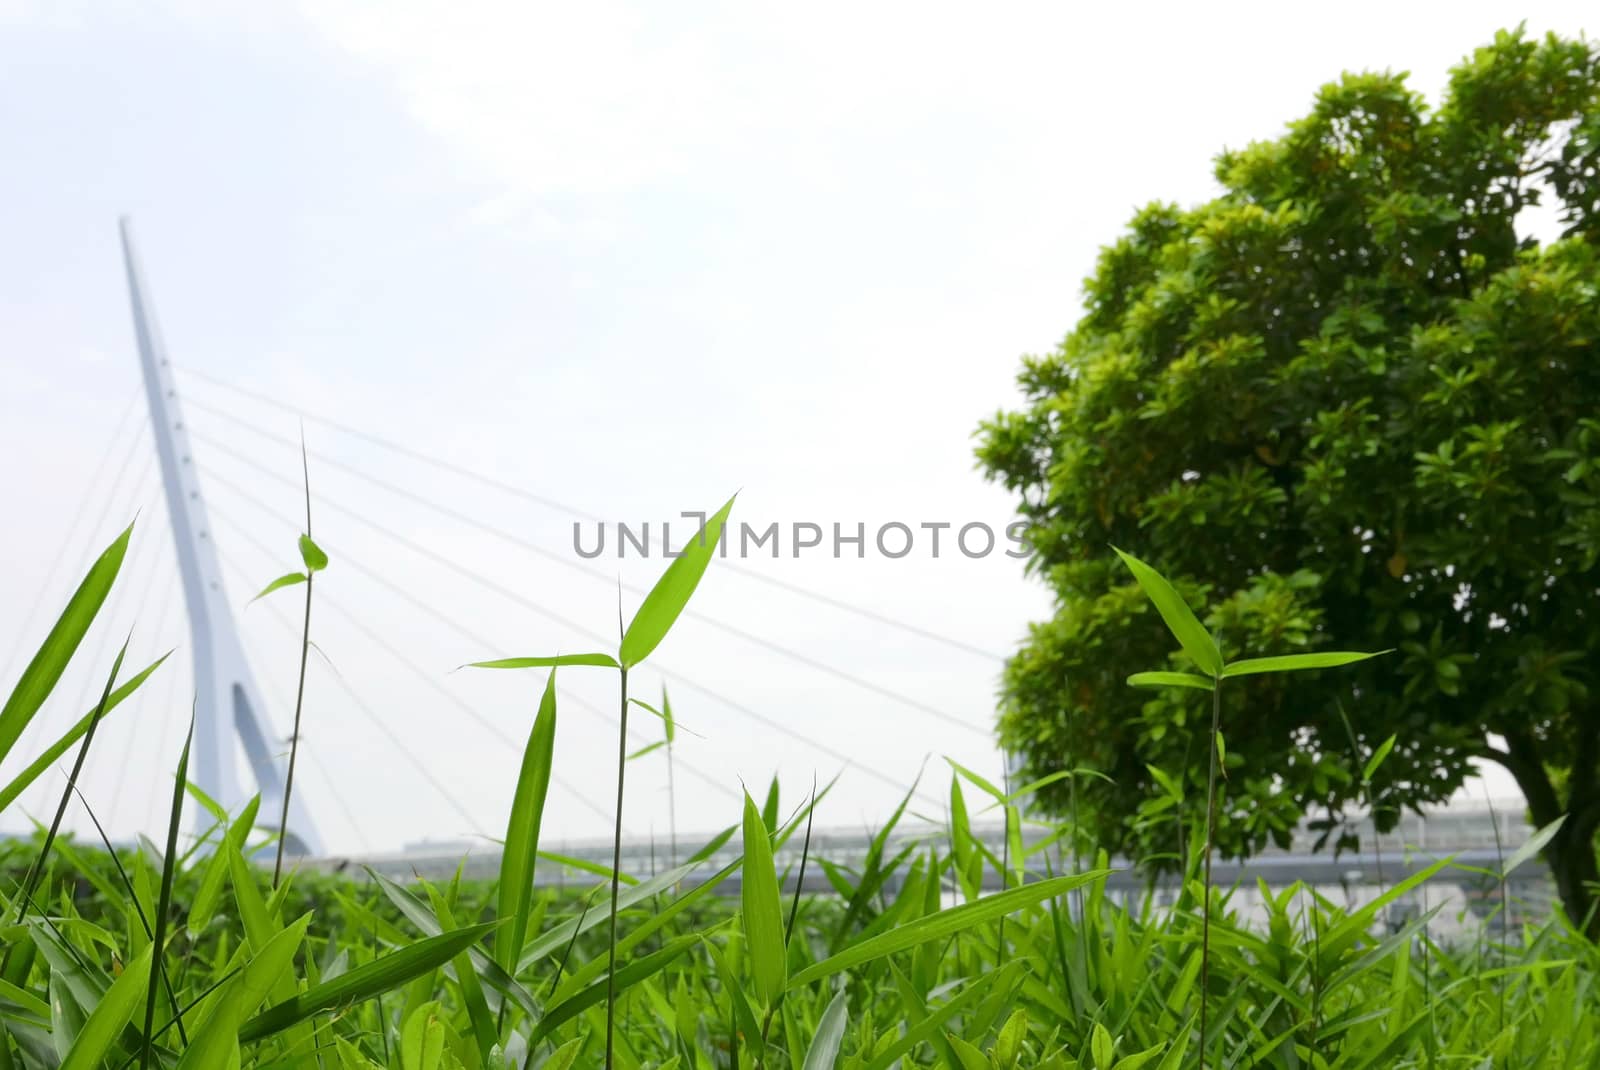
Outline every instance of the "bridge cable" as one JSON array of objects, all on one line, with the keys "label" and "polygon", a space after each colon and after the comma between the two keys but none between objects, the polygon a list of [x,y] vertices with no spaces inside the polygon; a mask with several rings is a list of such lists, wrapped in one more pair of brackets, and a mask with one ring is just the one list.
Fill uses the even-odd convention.
[{"label": "bridge cable", "polygon": [[[603,650],[614,642],[614,638],[603,636],[469,568],[368,518],[359,512],[313,492],[313,496],[321,499],[324,507],[343,514],[403,545],[413,552],[457,573],[517,604],[599,644]],[[834,759],[845,767],[857,770],[897,790],[903,790],[903,786],[892,777],[826,744],[813,740],[784,723],[771,718],[657,663],[655,668],[660,674],[704,695],[737,712]],[[204,467],[205,476],[243,496],[250,496],[236,484],[209,467]],[[215,441],[207,439],[208,445],[237,458],[238,453]],[[302,490],[293,480],[264,469],[268,476]]]},{"label": "bridge cable", "polygon": [[[490,837],[463,805],[361,697],[339,673],[332,673],[332,678],[351,701],[354,706],[390,743],[472,830],[474,834],[486,839]],[[282,614],[275,605],[268,603],[265,608],[298,642],[302,632]]]},{"label": "bridge cable", "polygon": [[[23,619],[21,630],[7,657],[4,669],[0,671],[0,684],[8,683],[17,659],[29,645],[30,633],[61,568],[68,558],[69,548],[76,542],[91,503],[97,497],[96,491],[101,479],[105,475],[116,452],[131,415],[136,411],[139,395],[137,391],[129,400],[116,424],[100,459],[96,464],[87,489],[80,499],[66,535],[59,541],[56,554],[45,573],[29,609]],[[132,454],[131,449],[124,457],[123,470]]]},{"label": "bridge cable", "polygon": [[[179,368],[182,373],[214,386],[296,415],[306,420],[402,455],[540,506],[593,522],[603,522],[596,514],[554,500],[472,469],[326,417],[311,413],[257,391],[236,385],[185,364]],[[729,561],[721,569],[819,603],[992,662],[1004,662],[1002,655],[851,602],[782,580]],[[201,406],[215,413],[217,409],[186,397],[186,403]]]},{"label": "bridge cable", "polygon": [[[372,847],[348,802],[340,791],[334,778],[319,756],[318,747],[302,735],[299,754],[308,759],[317,771],[327,793],[338,807],[345,821],[361,844],[364,852],[371,853]],[[293,705],[273,674],[264,674],[261,678],[280,710],[293,710]],[[223,560],[225,567],[231,567],[242,579],[244,574],[239,566],[232,560]],[[281,613],[274,612],[282,623],[288,623]],[[317,601],[321,604],[323,600],[319,597]]]},{"label": "bridge cable", "polygon": [[[155,618],[154,630],[148,634],[154,637],[157,651],[161,649],[165,628],[179,585],[172,581],[177,578],[172,576],[161,588],[160,605]],[[114,816],[120,813],[120,803],[127,772],[132,764],[125,755],[118,765],[110,805],[110,814]],[[142,686],[135,700],[135,710],[142,715],[148,704],[148,689]],[[152,577],[165,570],[159,567],[163,560],[159,558],[151,565],[150,572]],[[143,606],[151,588],[148,584],[146,591],[135,605]],[[175,666],[163,665],[164,669],[170,673],[175,672]]]},{"label": "bridge cable", "polygon": [[[589,566],[457,510],[356,468],[317,450],[308,450],[309,455],[325,464],[390,493],[574,571],[598,580],[609,588],[617,586],[617,577],[603,570]],[[990,731],[959,716],[930,705],[772,641],[752,632],[690,609],[682,614],[765,649],[782,657],[850,684],[986,739],[992,739]],[[295,440],[279,435],[202,403],[191,402],[190,407],[204,410],[269,440],[298,451],[300,444]],[[648,593],[647,589],[622,582],[622,589],[641,596]],[[192,431],[193,436],[214,446],[214,440]],[[269,469],[257,462],[247,462],[264,471]]]},{"label": "bridge cable", "polygon": [[[415,665],[413,661],[371,629],[357,616],[323,594],[317,597],[318,605],[333,610],[388,654],[414,677],[461,710],[465,715],[514,753],[520,754],[523,748],[512,736]],[[573,784],[552,771],[552,780],[572,794],[596,815],[607,821],[612,819],[612,814],[588,798]],[[218,509],[212,512],[239,536],[267,556],[272,556],[272,551],[237,521]],[[353,560],[340,558],[341,567],[354,564]],[[237,573],[244,574],[242,568],[230,560]]]},{"label": "bridge cable", "polygon": [[[112,647],[125,638],[132,639],[135,634],[133,627],[122,629],[123,607],[129,605],[136,614],[154,573],[141,567],[152,552],[148,549],[154,541],[140,534],[132,541],[118,573],[117,581],[95,618],[94,655],[80,664],[81,681],[78,700],[64,712],[69,726],[85,711],[92,708],[104,685],[102,673],[109,670]],[[149,490],[155,465],[154,451],[146,457],[130,499],[124,505],[125,515],[129,516],[138,511]],[[91,784],[100,765],[103,747],[90,751],[82,777]],[[138,602],[130,599],[130,589],[143,578],[146,589]]]},{"label": "bridge cable", "polygon": [[[332,609],[417,678],[461,710],[506,746],[520,752],[521,744],[424,671],[354,613],[346,609],[336,601],[323,597],[318,600]],[[341,558],[341,566],[356,571],[483,648],[488,649],[492,644],[463,625],[355,558]],[[716,790],[733,799],[741,798],[740,794],[680,755],[676,759],[689,772]],[[240,522],[227,513],[213,508],[213,512],[238,536],[268,555],[272,552]],[[573,704],[608,725],[613,723],[608,715],[580,696],[568,694],[563,701]],[[574,787],[553,774],[553,779],[574,794],[591,810],[609,822],[612,818],[612,812],[595,804]],[[258,499],[246,498],[250,503],[270,513],[270,507]],[[628,733],[637,744],[647,742],[635,729]],[[235,493],[244,493],[231,486]]]}]

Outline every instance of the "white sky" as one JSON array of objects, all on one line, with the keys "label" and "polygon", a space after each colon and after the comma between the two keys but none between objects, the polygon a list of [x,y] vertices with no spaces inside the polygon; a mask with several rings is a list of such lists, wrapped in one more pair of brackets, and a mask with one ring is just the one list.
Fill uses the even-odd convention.
[{"label": "white sky", "polygon": [[[980,419],[1012,403],[1019,356],[1049,349],[1078,317],[1080,281],[1138,204],[1209,197],[1214,152],[1279,133],[1341,69],[1405,68],[1433,96],[1450,65],[1510,20],[1502,5],[1355,4],[1307,18],[1282,5],[979,8],[929,5],[472,5],[319,3],[293,8],[184,2],[109,6],[0,0],[0,446],[9,522],[0,534],[0,651],[31,650],[54,613],[89,558],[141,506],[144,518],[123,590],[47,710],[51,738],[88,703],[122,630],[134,625],[137,657],[187,644],[148,435],[113,431],[139,387],[114,221],[131,213],[172,360],[614,520],[659,522],[744,489],[736,515],[754,523],[1008,522],[1011,500],[974,473],[971,435]],[[338,670],[313,661],[302,782],[332,850],[378,850],[422,839],[500,833],[542,676],[447,671],[472,657],[576,650],[593,644],[373,531],[372,520],[593,630],[615,630],[615,589],[313,461],[313,483],[332,498],[315,527],[334,555],[314,633]],[[949,754],[996,775],[1001,764],[987,741],[998,665],[774,590],[713,566],[693,608],[966,722],[952,726],[695,620],[685,620],[657,655],[663,665],[907,785],[927,755]],[[1011,558],[930,557],[924,545],[906,559],[749,561],[749,567],[1004,654],[1049,602]],[[217,441],[294,480],[296,456],[211,410],[295,436],[295,417],[188,376],[181,380],[236,603],[296,561],[297,493],[212,446]],[[189,685],[181,663],[114,719],[89,771],[89,796],[117,837],[160,826]],[[686,684],[675,687],[684,762],[729,788],[782,775],[788,801],[839,764]],[[603,834],[614,760],[612,710],[612,679],[576,670],[565,675],[558,774],[599,809],[553,787],[545,842]],[[311,423],[311,448],[570,558],[572,512],[520,502]],[[283,731],[296,668],[293,594],[240,614],[256,673]],[[880,821],[897,792],[860,770],[848,772],[819,820],[834,826]],[[631,766],[627,829],[666,837],[664,769],[653,759]],[[735,803],[683,770],[677,816],[685,836],[735,821]],[[1593,9],[1576,3],[1526,5],[1530,27],[1577,33]],[[491,643],[487,649],[387,591],[349,564],[359,561]],[[592,565],[646,586],[662,563],[609,559]],[[451,695],[519,741],[508,748],[462,715]],[[410,749],[407,758],[351,704],[345,685]],[[23,801],[43,815],[61,790],[55,775]],[[402,654],[409,670],[342,615],[347,609]],[[242,482],[271,509],[262,512],[223,482]],[[661,676],[647,667],[634,683],[653,698]],[[461,815],[418,770],[445,784]]]}]

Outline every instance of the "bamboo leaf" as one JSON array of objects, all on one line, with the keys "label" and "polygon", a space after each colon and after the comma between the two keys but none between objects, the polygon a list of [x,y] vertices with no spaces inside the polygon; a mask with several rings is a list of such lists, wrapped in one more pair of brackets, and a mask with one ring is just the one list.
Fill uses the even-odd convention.
[{"label": "bamboo leaf", "polygon": [[299,538],[299,547],[303,562],[310,574],[325,569],[329,563],[329,559],[327,555],[313,540],[308,534],[301,534]]},{"label": "bamboo leaf", "polygon": [[1152,671],[1132,674],[1127,679],[1127,685],[1138,687],[1182,687],[1211,691],[1215,685],[1213,679],[1196,674],[1164,671]]},{"label": "bamboo leaf", "polygon": [[371,998],[398,987],[417,977],[441,966],[472,945],[501,923],[496,922],[471,926],[420,941],[373,960],[312,988],[287,1001],[274,1005],[244,1024],[239,1033],[240,1042],[254,1041],[281,1031],[320,1012]]},{"label": "bamboo leaf", "polygon": [[154,945],[147,945],[108,989],[89,1015],[65,1059],[61,1063],[60,1070],[94,1070],[102,1065],[113,1044],[128,1025],[144,997],[152,975],[151,962]]},{"label": "bamboo leaf", "polygon": [[527,934],[529,905],[532,895],[541,823],[551,777],[557,714],[555,683],[556,673],[553,668],[548,677],[524,754],[509,821],[499,877],[497,916],[508,923],[495,936],[495,960],[508,973],[514,971]]},{"label": "bamboo leaf", "polygon": [[279,590],[309,581],[307,573],[293,572],[281,576],[271,582],[252,598],[251,603]]},{"label": "bamboo leaf", "polygon": [[[539,1008],[531,993],[507,971],[502,970],[492,957],[476,945],[471,945],[467,952],[485,982],[512,1000],[532,1019],[538,1016]],[[448,931],[436,914],[408,891],[390,878],[369,869],[368,873],[394,905],[427,937],[438,936]]]},{"label": "bamboo leaf", "polygon": [[1392,734],[1378,747],[1363,767],[1362,776],[1362,781],[1370,783],[1373,776],[1393,749],[1396,743],[1397,736]]},{"label": "bamboo leaf", "polygon": [[847,1022],[847,1004],[846,993],[842,988],[825,1009],[804,1060],[803,1070],[834,1070]]},{"label": "bamboo leaf", "polygon": [[1247,659],[1231,663],[1223,668],[1221,675],[1226,678],[1248,675],[1338,667],[1370,659],[1392,651],[1386,650],[1372,653],[1346,652],[1321,652]]},{"label": "bamboo leaf", "polygon": [[0,791],[0,812],[2,812],[25,791],[84,735],[95,720],[97,711],[102,722],[109,713],[138,689],[164,662],[171,652],[156,660],[125,683],[113,690],[106,700],[103,710],[97,708],[89,711]]},{"label": "bamboo leaf", "polygon": [[1064,876],[1035,882],[938,912],[854,944],[826,959],[803,969],[788,980],[787,989],[792,990],[833,974],[929,941],[940,940],[1080,887],[1102,880],[1109,874],[1110,870],[1093,870],[1081,874]]},{"label": "bamboo leaf", "polygon": [[703,529],[671,563],[645,598],[625,631],[620,647],[619,660],[624,668],[630,668],[644,661],[665,637],[691,598],[720,542],[723,526],[734,504],[736,494],[708,521]]},{"label": "bamboo leaf", "polygon": [[160,975],[166,935],[171,909],[172,893],[178,853],[177,844],[187,780],[187,773],[194,731],[194,722],[192,717],[178,764],[169,816],[169,826],[152,939],[155,951],[151,962],[143,1027],[143,1044],[141,1054],[141,1068],[149,1067],[152,1051],[152,1031],[157,997],[160,987],[157,981]]},{"label": "bamboo leaf", "polygon": [[191,935],[199,934],[210,922],[220,901],[223,884],[228,874],[230,854],[242,852],[249,834],[253,827],[260,803],[258,795],[251,798],[242,809],[238,818],[233,821],[223,838],[223,845],[205,860],[205,868],[191,905],[186,925]]},{"label": "bamboo leaf", "polygon": [[469,663],[460,667],[464,668],[469,667],[499,669],[549,668],[563,666],[583,666],[619,668],[617,661],[609,655],[601,653],[590,653],[544,657],[514,657]]},{"label": "bamboo leaf", "polygon": [[[530,1045],[537,1044],[557,1028],[581,1012],[604,1001],[607,994],[607,980],[603,977],[549,1010],[536,1024],[529,1039]],[[618,994],[661,970],[702,938],[702,934],[690,933],[673,940],[660,950],[626,965],[617,971],[615,979]]]},{"label": "bamboo leaf", "polygon": [[1190,659],[1206,674],[1215,677],[1222,673],[1224,662],[1214,639],[1177,592],[1161,574],[1141,560],[1113,546],[1115,551],[1132,573]]},{"label": "bamboo leaf", "polygon": [[1006,800],[1006,793],[986,778],[951,758],[946,756],[944,757],[953,770],[990,796],[998,803],[1004,804]]},{"label": "bamboo leaf", "polygon": [[751,963],[751,971],[757,997],[768,1007],[772,1007],[784,989],[787,966],[780,897],[771,849],[770,832],[752,798],[745,792],[743,823],[742,920]]},{"label": "bamboo leaf", "polygon": [[1567,815],[1563,814],[1554,821],[1539,829],[1506,860],[1501,871],[1501,877],[1508,877],[1519,867],[1536,856],[1557,835],[1567,819]]},{"label": "bamboo leaf", "polygon": [[294,956],[303,940],[312,915],[306,914],[268,940],[246,965],[222,990],[179,1063],[177,1070],[212,1070],[237,1064],[237,1047],[242,1038],[239,1022],[266,998],[271,989],[292,966]]},{"label": "bamboo leaf", "polygon": [[25,669],[0,711],[0,762],[4,759],[54,688],[96,617],[119,572],[126,554],[133,528],[130,524],[97,558],[73,594],[43,643]]}]

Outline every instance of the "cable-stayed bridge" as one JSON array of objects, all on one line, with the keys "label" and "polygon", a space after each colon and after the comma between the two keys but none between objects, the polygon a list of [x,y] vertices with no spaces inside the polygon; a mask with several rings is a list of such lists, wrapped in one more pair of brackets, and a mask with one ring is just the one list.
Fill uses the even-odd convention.
[{"label": "cable-stayed bridge", "polygon": [[[178,655],[105,724],[86,771],[87,792],[113,836],[124,839],[163,826],[170,774],[191,708],[197,717],[193,781],[230,807],[260,789],[266,814],[281,796],[301,627],[299,604],[291,596],[248,601],[269,579],[300,566],[294,538],[305,525],[300,453],[304,434],[318,541],[334,558],[315,595],[312,656],[291,830],[310,854],[371,851],[415,834],[499,835],[540,682],[528,674],[451,673],[462,661],[498,655],[613,647],[618,597],[636,605],[665,561],[586,560],[566,544],[573,524],[607,522],[592,509],[552,499],[486,471],[190,367],[165,350],[151,294],[128,238],[126,256],[134,328],[128,366],[142,371],[108,435],[77,510],[19,619],[0,678],[11,679],[70,591],[84,564],[137,513],[134,541],[118,584],[64,685],[13,753],[30,756],[91,705],[116,642],[131,631],[130,662],[176,648]],[[960,676],[983,703],[957,702],[857,667],[784,639],[760,617],[740,618],[696,598],[662,655],[635,677],[635,694],[654,703],[668,685],[684,729],[673,756],[679,812],[701,823],[738,812],[742,774],[759,793],[776,769],[794,786],[839,775],[889,810],[931,754],[949,753],[998,775],[988,699],[1000,653],[751,562],[716,561],[712,576],[767,612],[808,613],[831,634],[892,652],[922,676]],[[560,754],[547,829],[597,835],[610,824],[616,708],[612,682],[574,672],[563,677]],[[826,716],[792,717],[774,697],[867,710],[907,743],[891,755],[827,726]],[[631,764],[627,832],[670,834],[660,759]],[[657,741],[661,724],[635,709],[629,749]],[[60,784],[44,777],[23,797],[21,810],[40,814]],[[400,833],[373,840],[373,827],[401,810],[416,813]],[[878,808],[858,803],[837,818],[849,822]],[[759,687],[739,669],[760,668]],[[705,671],[720,659],[736,671]]]},{"label": "cable-stayed bridge", "polygon": [[[452,854],[385,854],[385,848],[415,835],[469,837],[477,860],[492,859],[542,677],[449,671],[465,661],[492,656],[611,648],[618,594],[635,605],[664,561],[585,560],[566,541],[571,524],[606,522],[595,511],[533,491],[487,467],[420,450],[399,436],[355,425],[331,401],[309,407],[168,357],[131,244],[127,265],[142,376],[104,437],[102,456],[16,630],[0,680],[11,681],[90,558],[137,512],[139,525],[123,574],[68,681],[13,752],[26,760],[92,704],[116,643],[131,630],[136,664],[174,647],[179,655],[106,723],[85,775],[85,793],[116,839],[163,827],[172,765],[192,708],[198,716],[196,782],[230,806],[259,789],[268,814],[281,794],[301,631],[300,604],[285,595],[247,602],[269,579],[300,566],[294,538],[304,527],[303,441],[318,540],[334,559],[314,599],[312,661],[290,830],[306,853],[418,869]],[[710,574],[756,612],[736,614],[698,598],[649,675],[670,688],[685,731],[674,750],[675,794],[659,756],[629,764],[628,859],[638,873],[672,855],[673,811],[686,827],[711,827],[737,818],[742,774],[757,795],[774,769],[782,773],[786,805],[817,776],[857,792],[847,809],[821,813],[822,841],[847,860],[912,783],[927,756],[945,754],[999,776],[989,697],[1002,659],[998,649],[749,561],[720,560]],[[563,671],[557,765],[545,826],[547,842],[598,841],[611,822],[617,709],[610,678]],[[804,612],[817,622],[813,634],[895,656],[844,660],[782,635],[773,620]],[[1345,863],[1300,851],[1263,861],[1275,883],[1293,873],[1315,880],[1352,872]],[[940,762],[911,803],[926,828],[936,827],[944,809]],[[60,778],[43,777],[20,803],[38,814],[60,793]],[[658,741],[660,724],[635,710],[629,750]],[[1430,843],[1432,850],[1488,849],[1464,833]]]}]

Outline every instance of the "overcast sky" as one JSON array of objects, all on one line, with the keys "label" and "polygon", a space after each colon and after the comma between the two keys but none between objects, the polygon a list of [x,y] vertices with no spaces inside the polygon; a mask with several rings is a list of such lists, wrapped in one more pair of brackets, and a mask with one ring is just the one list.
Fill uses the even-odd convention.
[{"label": "overcast sky", "polygon": [[[255,588],[296,564],[298,410],[305,412],[320,538],[335,558],[319,590],[300,782],[330,850],[382,850],[421,840],[500,835],[542,675],[449,670],[471,658],[581,650],[616,629],[616,580],[647,587],[664,562],[577,557],[571,527],[580,516],[658,525],[742,489],[735,519],[784,525],[1007,524],[1013,502],[974,471],[971,435],[981,419],[1013,403],[1019,358],[1051,348],[1079,316],[1080,280],[1140,203],[1208,198],[1215,151],[1278,134],[1341,69],[1404,69],[1433,97],[1451,65],[1513,18],[1504,5],[1353,4],[1303,17],[1280,4],[980,7],[919,4],[677,5],[211,4],[85,5],[0,1],[0,445],[1,668],[8,687],[89,559],[142,508],[124,582],[28,742],[28,758],[89,705],[121,633],[133,626],[135,658],[180,649],[138,702],[115,715],[89,767],[89,796],[116,837],[159,828],[188,708],[188,645],[116,248],[116,218],[130,214],[179,383],[238,618],[277,731],[286,735],[297,664],[297,594],[242,607]],[[905,558],[834,559],[826,548],[742,567],[959,641],[967,651],[712,566],[692,608],[633,686],[652,699],[670,672],[681,737],[677,819],[684,837],[734,822],[739,779],[758,791],[778,772],[787,803],[852,760],[819,821],[847,827],[880,821],[927,758],[930,796],[944,791],[947,754],[998,776],[990,732],[999,660],[1050,604],[1013,558],[932,551],[925,529]],[[605,833],[615,757],[614,678],[566,672],[546,843]],[[630,766],[629,832],[667,836],[665,768],[653,755]],[[327,418],[544,497],[543,506],[352,436]],[[1593,8],[1578,3],[1526,5],[1530,27],[1577,33]],[[55,774],[23,800],[44,815],[61,789]]]}]

